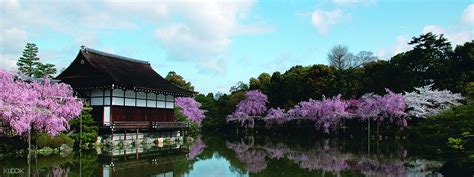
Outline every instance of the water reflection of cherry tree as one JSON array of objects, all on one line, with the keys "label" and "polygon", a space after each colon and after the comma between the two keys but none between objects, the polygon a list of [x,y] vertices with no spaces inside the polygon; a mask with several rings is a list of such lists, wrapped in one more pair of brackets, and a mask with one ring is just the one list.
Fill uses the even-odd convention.
[{"label": "water reflection of cherry tree", "polygon": [[51,172],[52,177],[67,177],[69,175],[70,171],[69,167],[62,167],[58,165],[52,167]]},{"label": "water reflection of cherry tree", "polygon": [[[235,144],[227,142],[226,143],[227,147],[231,149],[236,153],[236,157],[242,162],[246,164],[246,168],[248,171],[256,173],[264,169],[266,169],[267,166],[266,161],[267,153],[264,149],[256,147],[254,144],[253,138],[251,138],[249,143],[245,144],[243,141],[239,143]],[[274,152],[273,154],[277,154],[281,153],[277,150],[279,149],[274,149],[274,151],[267,152],[270,154]]]},{"label": "water reflection of cherry tree", "polygon": [[402,149],[401,153],[395,153],[398,155],[386,155],[356,154],[344,152],[328,140],[316,143],[311,149],[292,148],[283,143],[256,145],[253,140],[248,141],[232,142],[226,142],[227,147],[235,152],[237,158],[246,165],[246,169],[250,172],[255,173],[261,172],[267,168],[267,162],[271,160],[277,160],[285,158],[297,164],[300,168],[312,171],[320,170],[326,173],[333,173],[339,175],[343,171],[350,171],[359,172],[366,175],[373,176],[387,175],[396,176],[406,176],[408,171],[413,171],[413,168],[408,170],[404,164],[415,164],[417,173],[425,171],[429,166],[441,164],[434,163],[427,165],[428,162],[417,164],[405,159],[406,155],[406,150]]},{"label": "water reflection of cherry tree", "polygon": [[196,158],[197,156],[203,152],[206,146],[202,140],[201,137],[198,137],[195,142],[191,145],[190,144],[189,149],[188,160],[192,160]]}]

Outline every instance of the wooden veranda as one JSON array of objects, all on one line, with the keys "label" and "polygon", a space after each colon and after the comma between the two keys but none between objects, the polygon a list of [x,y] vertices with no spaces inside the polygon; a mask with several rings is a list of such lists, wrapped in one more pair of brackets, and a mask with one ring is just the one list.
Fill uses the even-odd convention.
[{"label": "wooden veranda", "polygon": [[175,130],[180,131],[181,134],[184,135],[186,134],[186,131],[189,126],[189,123],[183,122],[166,122],[146,121],[113,121],[108,125],[103,125],[103,123],[100,127],[101,129],[111,133],[112,138],[113,140],[114,132],[119,131],[123,131],[125,135],[126,133],[131,131],[135,131],[136,135],[136,139],[137,138],[140,131],[148,133],[165,130]]}]

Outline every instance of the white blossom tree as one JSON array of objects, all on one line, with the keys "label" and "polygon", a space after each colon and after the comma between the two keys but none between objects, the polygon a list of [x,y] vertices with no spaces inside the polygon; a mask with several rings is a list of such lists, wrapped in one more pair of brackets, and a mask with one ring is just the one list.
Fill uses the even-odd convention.
[{"label": "white blossom tree", "polygon": [[443,111],[448,109],[453,106],[462,105],[459,101],[465,99],[458,93],[452,93],[451,91],[445,90],[440,91],[436,89],[432,90],[432,84],[427,86],[419,87],[415,88],[415,91],[411,92],[405,92],[404,97],[405,97],[407,106],[409,110],[407,115],[416,117],[425,118],[429,116],[435,115]]}]

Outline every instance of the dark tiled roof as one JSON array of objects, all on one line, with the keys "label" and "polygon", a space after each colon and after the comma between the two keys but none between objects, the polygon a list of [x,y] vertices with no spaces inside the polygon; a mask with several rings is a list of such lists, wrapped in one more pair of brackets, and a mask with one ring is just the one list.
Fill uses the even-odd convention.
[{"label": "dark tiled roof", "polygon": [[129,89],[154,91],[161,92],[165,92],[180,95],[185,95],[187,96],[194,95],[198,92],[187,90],[173,84],[165,79],[152,69],[150,63],[146,61],[138,60],[116,55],[103,52],[85,47],[82,47],[79,53],[73,63],[57,77],[59,79],[66,83],[70,84],[74,88],[80,88],[110,86],[113,84],[117,87],[123,87]]}]

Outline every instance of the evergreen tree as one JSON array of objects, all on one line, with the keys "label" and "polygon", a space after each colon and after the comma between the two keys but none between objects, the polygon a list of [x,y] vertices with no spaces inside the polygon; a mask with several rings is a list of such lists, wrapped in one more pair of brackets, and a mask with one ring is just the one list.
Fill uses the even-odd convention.
[{"label": "evergreen tree", "polygon": [[38,63],[37,67],[34,72],[34,77],[39,78],[43,78],[41,77],[48,76],[50,78],[54,77],[53,76],[57,71],[54,64],[46,64]]},{"label": "evergreen tree", "polygon": [[27,75],[31,77],[35,73],[35,69],[39,62],[39,58],[37,56],[38,51],[38,47],[33,43],[27,43],[24,50],[22,55],[18,61],[17,64],[19,72],[20,72]]},{"label": "evergreen tree", "polygon": [[81,137],[80,133],[80,129],[81,119],[80,117],[73,119],[69,121],[70,129],[72,132],[71,136],[76,142],[80,142],[81,138],[83,143],[93,143],[96,141],[98,133],[97,123],[94,121],[91,112],[92,110],[90,105],[84,105],[83,109],[81,110],[82,122],[82,130],[83,132]]},{"label": "evergreen tree", "polygon": [[24,74],[31,77],[42,78],[45,76],[52,78],[53,76],[57,71],[54,64],[43,64],[39,61],[39,57],[37,57],[38,51],[38,47],[33,43],[27,43],[24,50],[22,55],[18,61],[17,60],[17,65],[20,73]]}]

